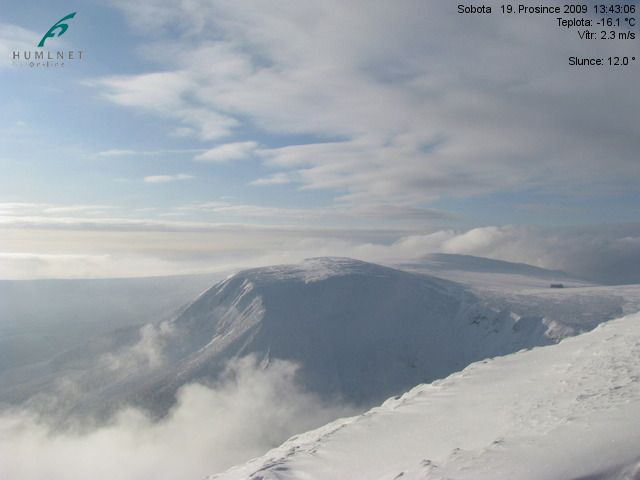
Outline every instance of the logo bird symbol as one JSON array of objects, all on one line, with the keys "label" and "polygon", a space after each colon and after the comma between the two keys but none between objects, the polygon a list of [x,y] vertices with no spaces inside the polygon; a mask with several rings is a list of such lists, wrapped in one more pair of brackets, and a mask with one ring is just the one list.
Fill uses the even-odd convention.
[{"label": "logo bird symbol", "polygon": [[39,47],[43,47],[47,38],[52,38],[56,36],[55,32],[59,29],[58,37],[63,35],[67,30],[68,26],[64,21],[74,18],[77,12],[72,13],[67,15],[54,24],[42,38],[37,46]]}]

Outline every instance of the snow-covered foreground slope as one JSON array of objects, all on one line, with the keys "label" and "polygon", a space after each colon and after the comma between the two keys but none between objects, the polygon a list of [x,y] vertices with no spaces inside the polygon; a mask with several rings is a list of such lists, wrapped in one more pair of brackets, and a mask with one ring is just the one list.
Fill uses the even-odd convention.
[{"label": "snow-covered foreground slope", "polygon": [[394,398],[360,416],[338,420],[320,429],[296,436],[264,456],[210,478],[218,480],[359,480],[425,479],[477,480],[640,480],[640,314],[634,314],[601,325],[591,332],[565,340],[557,345],[543,347],[473,364],[462,371],[428,385],[417,386],[400,398]]}]

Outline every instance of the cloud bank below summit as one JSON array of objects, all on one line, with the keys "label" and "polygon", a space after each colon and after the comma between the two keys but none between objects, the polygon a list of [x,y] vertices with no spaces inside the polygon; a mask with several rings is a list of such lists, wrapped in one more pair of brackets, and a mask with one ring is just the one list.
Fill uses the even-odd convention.
[{"label": "cloud bank below summit", "polygon": [[[129,277],[229,271],[259,266],[296,262],[305,258],[320,256],[345,256],[367,261],[390,264],[416,260],[430,253],[466,254],[529,264],[547,269],[562,270],[581,278],[603,283],[639,283],[640,275],[635,267],[640,263],[640,225],[613,225],[596,227],[548,228],[525,226],[489,226],[465,230],[441,229],[423,233],[396,233],[392,231],[321,229],[298,227],[219,225],[204,231],[195,232],[178,229],[171,231],[88,231],[44,230],[47,239],[42,241],[29,230],[6,231],[0,246],[0,260],[3,265],[3,277],[7,279],[109,277]],[[11,249],[31,249],[32,253],[12,252]]]},{"label": "cloud bank below summit", "polygon": [[267,370],[260,368],[251,357],[232,363],[223,379],[215,386],[189,384],[180,390],[176,405],[166,417],[160,420],[152,420],[143,411],[131,408],[122,409],[108,424],[96,426],[87,421],[67,430],[54,427],[34,412],[26,410],[11,410],[0,413],[0,477],[26,480],[77,480],[90,478],[97,480],[153,478],[159,480],[182,478],[202,478],[209,473],[222,470],[236,463],[247,460],[279,444],[295,433],[319,426],[338,417],[353,414],[354,410],[346,406],[328,404],[299,388],[295,380],[296,366],[288,362],[274,361]]}]

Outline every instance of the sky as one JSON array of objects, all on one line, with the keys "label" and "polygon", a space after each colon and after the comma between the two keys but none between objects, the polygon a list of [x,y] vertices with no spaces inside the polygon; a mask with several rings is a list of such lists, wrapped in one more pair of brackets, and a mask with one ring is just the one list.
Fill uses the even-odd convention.
[{"label": "sky", "polygon": [[[569,67],[568,56],[636,55],[637,41],[580,41],[576,32],[556,27],[553,16],[458,15],[455,3],[443,0],[354,1],[234,0],[101,0],[29,2],[3,0],[0,19],[0,278],[145,276],[212,271],[300,260],[306,256],[337,255],[386,262],[419,257],[432,251],[483,255],[551,268],[564,268],[592,279],[613,282],[640,281],[631,265],[640,259],[640,197],[638,64],[622,68]],[[70,12],[77,12],[64,36],[47,39],[44,50],[83,51],[83,59],[58,68],[33,68],[12,62],[12,51],[32,51],[49,27]]]}]

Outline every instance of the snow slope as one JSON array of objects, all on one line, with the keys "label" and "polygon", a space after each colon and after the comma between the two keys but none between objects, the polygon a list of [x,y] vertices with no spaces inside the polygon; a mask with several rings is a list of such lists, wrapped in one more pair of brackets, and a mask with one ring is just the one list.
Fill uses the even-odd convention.
[{"label": "snow slope", "polygon": [[241,272],[218,284],[202,295],[179,316],[168,324],[162,355],[165,360],[159,372],[145,382],[136,394],[148,407],[168,406],[178,388],[188,382],[217,377],[230,359],[254,354],[265,367],[274,359],[293,361],[301,367],[299,379],[308,390],[327,398],[339,398],[357,405],[370,406],[419,383],[444,377],[476,360],[554,341],[546,335],[548,328],[540,318],[521,318],[486,307],[463,287],[453,282],[344,258],[317,258],[299,264],[261,268]]},{"label": "snow slope", "polygon": [[[615,287],[590,286],[549,290],[548,277],[557,274],[520,265],[454,256],[456,271],[468,264],[479,275],[502,275],[502,287],[474,283],[466,285],[422,273],[409,272],[345,258],[314,258],[299,264],[245,270],[213,286],[171,320],[122,329],[59,354],[52,360],[0,371],[0,403],[19,404],[34,398],[36,410],[44,408],[58,416],[88,414],[108,415],[126,403],[136,403],[162,416],[172,406],[177,390],[187,383],[216,381],[231,359],[253,354],[266,369],[273,359],[289,360],[301,365],[298,377],[304,387],[326,399],[340,399],[365,409],[416,385],[447,376],[475,361],[553,342],[593,328],[599,323],[617,317],[640,301],[639,286]],[[526,286],[510,280],[513,274],[530,282]],[[445,276],[452,271],[444,269],[434,273]],[[542,275],[546,288],[537,285]]]},{"label": "snow slope", "polygon": [[[512,312],[516,315],[527,317],[540,316],[554,330],[561,336],[575,335],[592,329],[602,322],[640,311],[640,285],[603,286],[573,278],[563,272],[543,269],[531,266],[466,255],[446,254],[430,254],[420,261],[398,266],[409,271],[428,274],[453,281],[465,286],[475,295],[492,308]],[[549,287],[555,283],[561,283],[565,287],[558,289]]]},{"label": "snow slope", "polygon": [[125,329],[59,355],[53,361],[0,374],[0,402],[19,403],[32,394],[54,390],[63,378],[65,384],[73,384],[75,397],[56,407],[56,412],[87,412],[113,409],[126,402],[134,402],[162,414],[172,405],[175,393],[182,385],[196,381],[216,380],[231,359],[252,354],[266,367],[274,358],[292,361],[301,366],[299,379],[307,389],[329,399],[340,398],[354,404],[368,407],[418,384],[447,376],[474,361],[556,341],[563,331],[550,336],[550,325],[539,315],[514,315],[508,310],[492,308],[462,285],[450,281],[344,258],[320,258],[307,260],[301,264],[259,268],[241,272],[212,287],[172,320],[142,328]]},{"label": "snow slope", "polygon": [[580,279],[574,278],[562,271],[544,269],[526,264],[510,262],[468,255],[435,253],[427,255],[421,259],[410,263],[404,263],[396,266],[400,269],[433,275],[485,290],[496,288],[501,291],[528,288],[549,288],[551,283],[561,283],[566,287],[580,287],[595,284]]},{"label": "snow slope", "polygon": [[182,337],[189,355],[182,360],[178,378],[193,378],[215,372],[221,362],[236,356],[254,354],[266,363],[275,358],[293,361],[302,366],[301,378],[308,389],[326,396],[340,396],[357,404],[369,404],[405,390],[420,382],[443,377],[475,360],[551,342],[545,335],[547,328],[542,322],[517,319],[504,312],[499,312],[486,308],[460,285],[431,277],[409,273],[355,260],[339,258],[309,259],[299,265],[262,268],[243,272],[218,285],[202,296],[171,324],[175,332],[187,332]]},{"label": "snow slope", "polygon": [[365,480],[428,480],[629,480],[640,479],[640,313],[599,325],[595,330],[551,346],[539,348],[473,364],[443,380],[416,387],[401,397],[394,398],[360,416],[338,420],[324,427],[295,437],[263,456],[221,474],[213,475],[209,480]]}]

